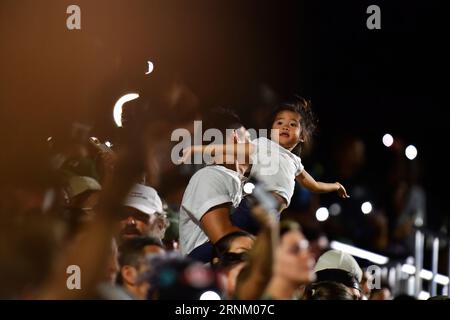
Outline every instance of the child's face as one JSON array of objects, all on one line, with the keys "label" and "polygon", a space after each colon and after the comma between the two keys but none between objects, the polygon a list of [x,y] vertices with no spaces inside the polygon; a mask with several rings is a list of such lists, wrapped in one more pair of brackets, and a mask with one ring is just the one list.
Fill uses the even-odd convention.
[{"label": "child's face", "polygon": [[286,110],[280,112],[276,115],[275,120],[272,125],[272,129],[278,129],[276,130],[272,130],[271,135],[271,139],[277,142],[286,149],[291,150],[301,141],[301,126],[300,122],[301,118],[300,114],[290,111]]}]

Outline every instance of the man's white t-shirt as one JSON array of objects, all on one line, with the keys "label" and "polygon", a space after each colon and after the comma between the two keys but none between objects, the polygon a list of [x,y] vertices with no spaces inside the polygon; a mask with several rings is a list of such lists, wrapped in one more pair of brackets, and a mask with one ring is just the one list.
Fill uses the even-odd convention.
[{"label": "man's white t-shirt", "polygon": [[295,179],[304,169],[300,158],[280,145],[266,138],[261,137],[252,141],[255,147],[255,151],[252,155],[251,160],[252,165],[251,174],[253,176],[260,180],[266,187],[268,191],[275,192],[285,199],[288,206],[290,202],[294,191],[295,183]]},{"label": "man's white t-shirt", "polygon": [[180,211],[179,231],[180,235],[180,246],[182,254],[187,254],[197,247],[210,240],[200,226],[200,221],[204,214],[212,207],[226,203],[230,203],[234,207],[238,206],[242,197],[242,184],[238,172],[229,169],[223,166],[217,165],[212,165],[201,169],[194,174],[191,178],[183,196]]}]

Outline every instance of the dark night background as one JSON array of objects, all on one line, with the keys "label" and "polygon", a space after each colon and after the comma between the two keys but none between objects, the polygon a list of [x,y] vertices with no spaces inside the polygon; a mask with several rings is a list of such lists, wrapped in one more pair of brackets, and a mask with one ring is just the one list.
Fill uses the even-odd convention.
[{"label": "dark night background", "polygon": [[[57,135],[76,121],[92,125],[104,136],[112,131],[111,109],[116,99],[125,92],[151,85],[152,80],[144,75],[147,59],[155,63],[155,73],[177,77],[183,80],[198,97],[202,108],[218,105],[227,105],[239,109],[250,126],[259,104],[258,87],[262,84],[269,85],[283,101],[298,93],[311,99],[320,121],[314,149],[306,164],[317,160],[327,164],[335,136],[354,133],[366,142],[369,163],[368,175],[374,177],[384,170],[389,155],[381,143],[381,136],[387,132],[417,146],[428,198],[430,224],[438,228],[448,214],[446,139],[448,99],[447,95],[448,76],[445,71],[448,57],[446,15],[441,1],[160,1],[128,0],[31,1],[0,0],[0,105],[1,109],[3,153],[13,152],[33,139],[44,139],[49,135]],[[67,31],[65,23],[67,6],[76,3],[82,8],[82,31]],[[367,30],[366,25],[366,9],[371,3],[381,7],[381,30]]]}]

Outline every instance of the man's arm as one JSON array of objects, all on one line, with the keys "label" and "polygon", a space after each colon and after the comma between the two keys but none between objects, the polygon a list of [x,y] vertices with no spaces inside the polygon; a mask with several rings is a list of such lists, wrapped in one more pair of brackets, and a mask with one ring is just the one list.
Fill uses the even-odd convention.
[{"label": "man's arm", "polygon": [[274,249],[278,244],[278,226],[274,219],[262,207],[258,206],[252,209],[252,214],[260,223],[262,227],[257,237],[253,247],[249,253],[249,259],[246,265],[238,276],[236,285],[235,298],[241,300],[253,300],[261,298],[272,276],[273,260]]},{"label": "man's arm", "polygon": [[206,212],[201,219],[200,222],[203,229],[212,243],[216,242],[224,236],[232,232],[238,231],[242,230],[232,224],[230,218],[230,203],[225,203],[220,205],[213,207]]},{"label": "man's arm", "polygon": [[210,156],[214,159],[216,164],[222,164],[231,158],[233,162],[237,160],[242,164],[248,164],[250,161],[250,155],[254,153],[255,148],[253,144],[249,143],[238,143],[234,144],[228,144],[218,145],[214,144],[206,145],[197,145],[188,147],[183,150],[183,155],[179,162],[182,163],[186,162],[191,156],[192,154],[199,153]]}]

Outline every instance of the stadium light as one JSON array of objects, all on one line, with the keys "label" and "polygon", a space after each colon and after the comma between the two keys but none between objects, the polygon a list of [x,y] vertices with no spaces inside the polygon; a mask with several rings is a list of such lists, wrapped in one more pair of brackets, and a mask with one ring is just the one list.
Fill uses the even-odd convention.
[{"label": "stadium light", "polygon": [[356,257],[362,258],[380,265],[386,264],[389,260],[389,258],[384,256],[367,251],[353,246],[349,245],[336,241],[332,241],[330,244],[330,248],[344,252]]},{"label": "stadium light", "polygon": [[122,127],[122,114],[123,104],[138,98],[140,94],[134,93],[130,93],[125,95],[118,99],[114,106],[113,111],[113,115],[114,121],[117,126],[118,127]]},{"label": "stadium light", "polygon": [[200,296],[199,300],[221,300],[221,297],[216,292],[212,291],[206,291]]},{"label": "stadium light", "polygon": [[364,202],[361,206],[361,209],[364,214],[368,214],[371,213],[373,208],[371,203],[368,201]]},{"label": "stadium light", "polygon": [[316,219],[321,222],[326,221],[328,219],[329,215],[328,209],[324,207],[320,207],[316,212]]},{"label": "stadium light", "polygon": [[390,134],[385,134],[382,139],[383,143],[386,147],[388,147],[392,146],[392,145],[394,141],[393,136]]},{"label": "stadium light", "polygon": [[414,145],[410,145],[405,149],[405,153],[406,157],[410,160],[414,160],[417,156],[418,152],[416,147]]},{"label": "stadium light", "polygon": [[329,211],[332,216],[336,216],[340,214],[341,212],[341,206],[337,203],[332,204],[329,208]]}]

